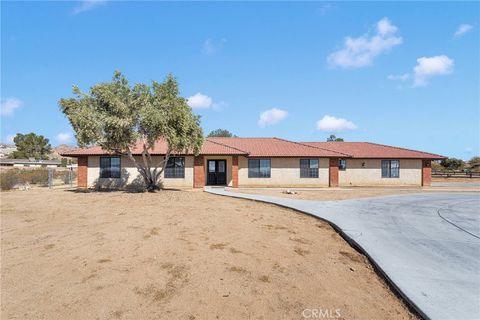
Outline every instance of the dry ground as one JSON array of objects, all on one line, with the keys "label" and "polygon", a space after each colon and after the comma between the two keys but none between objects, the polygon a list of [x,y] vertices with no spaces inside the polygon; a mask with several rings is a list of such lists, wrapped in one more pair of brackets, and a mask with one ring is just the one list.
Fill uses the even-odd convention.
[{"label": "dry ground", "polygon": [[[280,197],[295,199],[310,200],[345,200],[349,199],[373,197],[394,195],[398,195],[414,193],[435,192],[480,192],[480,187],[475,185],[469,186],[464,186],[465,183],[478,183],[478,181],[463,182],[461,186],[451,186],[413,187],[359,187],[323,188],[245,188],[231,189],[237,192],[251,194],[257,194]],[[458,183],[459,182],[448,180],[437,181],[438,182]],[[295,191],[297,194],[289,194],[284,192],[288,190]]]},{"label": "dry ground", "polygon": [[374,271],[366,258],[355,251],[327,224],[305,215],[271,205],[217,196],[197,191],[163,191],[155,194],[107,193],[79,193],[63,190],[34,189],[27,191],[2,192],[1,197],[1,319],[262,319],[301,319],[304,308],[339,310],[342,319],[410,319],[414,317]]},{"label": "dry ground", "polygon": [[432,182],[447,183],[480,183],[480,178],[446,178],[432,177]]}]

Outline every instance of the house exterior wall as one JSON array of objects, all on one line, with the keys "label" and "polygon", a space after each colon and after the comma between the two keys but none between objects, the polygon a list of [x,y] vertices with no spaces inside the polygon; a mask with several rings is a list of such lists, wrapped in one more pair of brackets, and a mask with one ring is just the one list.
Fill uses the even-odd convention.
[{"label": "house exterior wall", "polygon": [[[88,163],[87,186],[90,188],[131,188],[133,189],[144,184],[143,179],[132,161],[128,157],[124,156],[121,157],[121,178],[100,178],[100,156],[88,156]],[[183,179],[175,178],[171,178],[165,179],[162,172],[161,179],[165,187],[182,188],[188,187],[189,188],[193,187],[194,171],[194,156],[185,156],[185,176]],[[165,157],[156,156],[152,156],[153,162],[159,162]],[[137,161],[142,161],[141,157],[136,157]]]},{"label": "house exterior wall", "polygon": [[432,176],[431,177],[432,171],[431,164],[431,160],[423,160],[422,163],[422,186],[431,186],[431,182]]},{"label": "house exterior wall", "polygon": [[[339,170],[339,186],[357,186],[400,185],[415,185],[420,186],[422,183],[422,160],[418,159],[400,159],[400,169],[399,178],[381,178],[381,159],[346,159],[346,170]],[[387,159],[390,160],[397,160],[395,159]]]},{"label": "house exterior wall", "polygon": [[330,158],[329,161],[329,187],[338,187],[339,185],[339,158]]},{"label": "house exterior wall", "polygon": [[77,180],[77,186],[80,188],[87,188],[88,186],[88,157],[86,156],[81,156],[83,157],[78,157],[78,161]]},{"label": "house exterior wall", "polygon": [[205,186],[206,180],[205,163],[203,155],[199,155],[194,158],[194,188],[201,188]]},{"label": "house exterior wall", "polygon": [[300,159],[307,159],[305,158],[270,158],[271,162],[271,178],[248,178],[248,157],[239,156],[238,163],[238,186],[241,187],[297,187],[328,187],[329,183],[329,158],[319,158],[319,178],[300,178]]},{"label": "house exterior wall", "polygon": [[[248,178],[248,157],[238,156],[238,167],[235,166],[234,156],[200,156],[195,166],[193,156],[185,156],[185,179],[165,179],[161,177],[165,187],[182,188],[202,187],[206,185],[207,173],[207,160],[226,160],[227,174],[227,185],[231,187],[277,187],[325,187],[332,186],[332,165],[334,161],[334,169],[338,168],[338,159],[319,158],[319,178],[300,178],[300,159],[306,158],[271,158],[271,178]],[[429,169],[421,159],[400,159],[400,178],[381,178],[381,159],[346,159],[346,171],[338,170],[338,186],[352,186],[423,185],[427,185],[430,181]],[[100,178],[100,156],[79,157],[79,166],[78,177],[79,187],[100,188],[135,188],[143,184],[143,179],[130,159],[125,156],[121,156],[121,178],[117,179],[111,178]],[[154,156],[154,161],[160,161],[163,157]],[[234,176],[235,171],[239,172],[237,182]],[[198,170],[203,169],[203,174]],[[196,173],[194,167],[198,168]],[[141,161],[141,157],[136,158]],[[194,185],[194,176],[196,180]]]}]

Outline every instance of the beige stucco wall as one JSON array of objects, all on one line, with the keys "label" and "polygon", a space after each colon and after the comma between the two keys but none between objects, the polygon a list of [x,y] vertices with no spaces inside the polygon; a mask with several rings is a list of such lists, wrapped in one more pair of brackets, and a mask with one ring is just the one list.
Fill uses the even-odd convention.
[{"label": "beige stucco wall", "polygon": [[239,187],[253,187],[257,186],[272,187],[327,187],[329,183],[329,159],[325,158],[319,158],[319,178],[300,178],[300,158],[271,158],[271,178],[248,178],[248,158],[244,157],[239,157]]},{"label": "beige stucco wall", "polygon": [[[143,184],[143,179],[134,164],[128,157],[124,156],[121,157],[121,178],[116,179],[114,178],[100,178],[100,170],[99,166],[100,160],[100,156],[88,156],[88,168],[87,183],[88,187],[111,188],[134,188],[139,184]],[[165,179],[162,172],[161,178],[165,188],[173,187],[171,188],[184,187],[189,188],[193,187],[193,163],[194,159],[193,156],[185,156],[185,177],[182,179],[173,178]],[[153,163],[160,162],[164,157],[153,157]],[[136,157],[137,161],[142,161],[140,157]]]},{"label": "beige stucco wall", "polygon": [[[339,186],[365,186],[388,185],[421,185],[422,173],[422,160],[412,159],[400,159],[400,169],[399,178],[381,178],[381,159],[346,159],[346,171],[339,170]],[[365,165],[361,166],[363,162]]]},{"label": "beige stucco wall", "polygon": [[208,171],[208,164],[207,160],[226,160],[227,178],[227,186],[233,186],[232,175],[232,156],[204,156],[205,179],[205,185],[207,185]]}]

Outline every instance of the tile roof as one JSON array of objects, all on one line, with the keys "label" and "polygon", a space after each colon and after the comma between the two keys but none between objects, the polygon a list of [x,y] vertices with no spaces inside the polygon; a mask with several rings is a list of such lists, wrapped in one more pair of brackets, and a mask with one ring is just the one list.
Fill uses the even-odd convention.
[{"label": "tile roof", "polygon": [[[441,159],[446,158],[440,155],[395,147],[366,142],[296,142],[278,138],[233,138],[211,137],[206,139],[199,154],[206,155],[243,155],[251,157],[334,157],[377,158]],[[88,155],[106,155],[110,154],[97,146],[86,148],[80,148],[64,152],[61,156],[69,156],[74,157]],[[167,143],[163,140],[158,140],[151,151],[151,155],[165,155],[167,148]],[[133,149],[133,154],[137,155],[141,154],[142,148],[140,140]]]},{"label": "tile roof", "polygon": [[[205,141],[199,154],[210,155],[246,155],[246,152],[236,149],[236,148],[213,142],[214,141],[205,140]],[[70,156],[72,157],[90,155],[107,155],[112,154],[97,146],[92,146],[94,147],[80,148],[70,150],[62,153],[61,156]],[[155,144],[153,148],[151,149],[150,154],[155,155],[165,155],[167,148],[167,144],[165,140],[158,140]],[[140,155],[143,149],[141,141],[138,141],[136,145],[132,150],[133,155]]]},{"label": "tile roof", "polygon": [[319,148],[313,147],[300,143],[274,137],[272,138],[235,138],[213,137],[211,138],[207,138],[208,141],[214,142],[245,151],[249,157],[337,157],[346,156],[345,154]]},{"label": "tile roof", "polygon": [[354,158],[393,158],[416,159],[444,159],[444,156],[420,151],[385,145],[367,142],[301,142],[304,144],[322,148],[327,148],[334,151],[345,153]]}]

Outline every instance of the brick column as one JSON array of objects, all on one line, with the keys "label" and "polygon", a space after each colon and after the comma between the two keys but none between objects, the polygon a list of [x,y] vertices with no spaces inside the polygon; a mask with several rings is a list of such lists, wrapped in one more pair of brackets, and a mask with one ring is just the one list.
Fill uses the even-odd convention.
[{"label": "brick column", "polygon": [[232,159],[232,184],[234,188],[238,188],[238,156],[233,156]]},{"label": "brick column", "polygon": [[339,162],[339,158],[330,158],[329,161],[329,187],[338,187],[339,183],[339,167],[338,169]]},{"label": "brick column", "polygon": [[205,172],[204,157],[200,155],[201,156],[196,156],[194,159],[194,188],[201,188],[205,186]]},{"label": "brick column", "polygon": [[87,184],[88,166],[88,157],[86,156],[81,156],[83,157],[78,157],[77,182],[77,187],[80,188],[87,188]]},{"label": "brick column", "polygon": [[422,186],[431,186],[431,160],[422,160]]}]

